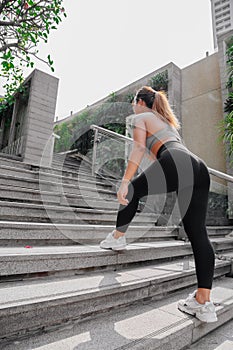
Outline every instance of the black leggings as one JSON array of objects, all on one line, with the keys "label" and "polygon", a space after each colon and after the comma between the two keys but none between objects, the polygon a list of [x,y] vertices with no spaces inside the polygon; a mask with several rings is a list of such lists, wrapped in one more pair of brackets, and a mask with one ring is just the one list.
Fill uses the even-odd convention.
[{"label": "black leggings", "polygon": [[133,180],[129,185],[127,198],[130,203],[126,206],[120,205],[117,218],[116,229],[125,233],[129,225],[136,213],[139,201],[143,197],[152,194],[158,194],[176,191],[181,217],[185,231],[191,243],[194,255],[198,285],[198,288],[204,288],[211,289],[212,285],[214,269],[214,251],[207,234],[206,225],[206,214],[207,210],[210,181],[209,173],[205,163],[199,158],[188,150],[184,145],[176,141],[169,141],[160,148],[155,161],[143,172]]}]

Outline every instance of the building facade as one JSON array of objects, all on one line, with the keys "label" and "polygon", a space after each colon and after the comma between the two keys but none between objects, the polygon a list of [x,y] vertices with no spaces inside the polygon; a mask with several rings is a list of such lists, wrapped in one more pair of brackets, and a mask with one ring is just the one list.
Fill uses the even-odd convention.
[{"label": "building facade", "polygon": [[212,19],[213,31],[214,48],[216,49],[218,45],[218,36],[224,33],[225,33],[231,29],[233,29],[233,0],[211,0]]}]

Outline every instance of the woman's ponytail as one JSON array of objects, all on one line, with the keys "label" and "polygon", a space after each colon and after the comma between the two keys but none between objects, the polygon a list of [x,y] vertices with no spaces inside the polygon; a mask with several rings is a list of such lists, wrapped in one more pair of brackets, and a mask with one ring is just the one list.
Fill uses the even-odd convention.
[{"label": "woman's ponytail", "polygon": [[180,124],[177,118],[174,114],[171,108],[167,98],[164,92],[160,91],[156,91],[154,102],[152,108],[152,110],[159,113],[165,120],[171,124],[177,129],[181,128],[180,127]]},{"label": "woman's ponytail", "polygon": [[139,99],[143,100],[148,108],[157,113],[160,118],[172,125],[177,129],[181,128],[180,127],[180,124],[177,118],[173,112],[170,105],[165,93],[165,92],[160,91],[156,91],[152,88],[149,86],[144,86],[140,89],[139,89],[135,97],[138,103]]}]

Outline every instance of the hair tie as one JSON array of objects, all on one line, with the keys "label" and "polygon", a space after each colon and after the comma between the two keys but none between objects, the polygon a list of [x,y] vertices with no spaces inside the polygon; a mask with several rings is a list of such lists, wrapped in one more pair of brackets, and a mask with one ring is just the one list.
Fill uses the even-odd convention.
[{"label": "hair tie", "polygon": [[153,101],[154,100],[156,99],[157,91],[154,91]]}]

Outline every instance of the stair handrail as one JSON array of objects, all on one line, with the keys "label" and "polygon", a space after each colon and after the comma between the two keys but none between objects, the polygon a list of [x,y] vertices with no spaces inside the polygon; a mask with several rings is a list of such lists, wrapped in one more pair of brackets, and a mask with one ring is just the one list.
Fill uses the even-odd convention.
[{"label": "stair handrail", "polygon": [[208,167],[209,173],[215,176],[223,179],[229,182],[233,183],[233,176],[227,174],[219,171],[215,169]]},{"label": "stair handrail", "polygon": [[[125,136],[109,130],[105,128],[93,124],[89,127],[95,132],[94,141],[93,153],[92,164],[92,171],[94,174],[94,168],[96,160],[96,146],[98,137],[98,133],[99,131],[104,134],[108,135],[120,140],[124,140],[129,142],[133,142],[133,139],[129,137]],[[227,174],[219,171],[215,169],[208,167],[209,173],[217,177],[225,180],[229,182],[233,183],[233,176]]]},{"label": "stair handrail", "polygon": [[126,140],[130,142],[133,142],[133,139],[124,135],[122,135],[107,129],[102,127],[100,127],[96,125],[92,124],[90,127],[91,129],[100,131],[104,134],[110,135],[117,139],[121,139]]}]

